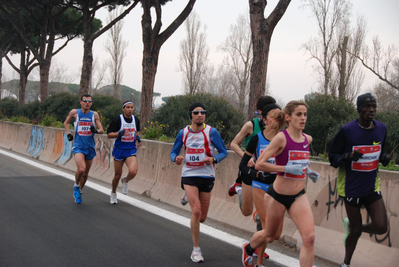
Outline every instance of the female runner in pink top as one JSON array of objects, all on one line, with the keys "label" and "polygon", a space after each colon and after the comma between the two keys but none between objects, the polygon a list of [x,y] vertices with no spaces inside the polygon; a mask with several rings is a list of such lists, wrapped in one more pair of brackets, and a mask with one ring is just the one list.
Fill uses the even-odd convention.
[{"label": "female runner in pink top", "polygon": [[[290,101],[284,109],[284,110],[276,114],[276,119],[281,125],[288,124],[287,129],[279,133],[274,137],[269,145],[263,152],[257,161],[255,168],[258,170],[268,172],[277,172],[277,177],[273,185],[269,186],[265,199],[267,212],[265,229],[254,234],[249,243],[243,244],[243,257],[242,259],[244,267],[253,266],[252,254],[255,249],[265,243],[270,243],[274,241],[278,232],[280,225],[286,210],[297,227],[302,239],[302,247],[300,253],[300,266],[312,266],[314,258],[314,243],[315,239],[314,222],[313,216],[305,190],[305,185],[306,173],[308,172],[310,178],[315,181],[319,177],[318,173],[308,170],[309,160],[309,146],[312,141],[312,137],[303,133],[307,118],[307,106],[305,102],[301,101]],[[276,164],[271,164],[267,162],[268,158],[275,156]]]}]

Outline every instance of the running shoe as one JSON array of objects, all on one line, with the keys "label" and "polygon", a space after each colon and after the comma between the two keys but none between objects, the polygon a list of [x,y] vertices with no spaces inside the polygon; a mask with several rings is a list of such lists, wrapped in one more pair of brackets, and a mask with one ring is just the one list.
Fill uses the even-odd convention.
[{"label": "running shoe", "polygon": [[349,234],[349,219],[347,218],[345,218],[343,222],[344,224],[345,231],[344,240],[344,245],[346,245],[346,240]]},{"label": "running shoe", "polygon": [[340,267],[350,267],[350,265],[346,265],[345,263],[341,263]]},{"label": "running shoe", "polygon": [[180,200],[182,206],[183,205],[184,206],[189,202],[187,197],[185,193],[184,193]]},{"label": "running shoe", "polygon": [[229,186],[228,191],[228,195],[232,197],[233,196],[236,194],[237,194],[237,192],[236,187],[239,186],[241,187],[241,183],[239,183],[235,182],[235,183]]},{"label": "running shoe", "polygon": [[[258,248],[256,248],[253,254],[253,257],[258,257]],[[270,256],[265,252],[264,251],[263,258],[265,259],[269,259]]]},{"label": "running shoe", "polygon": [[253,214],[253,221],[256,223],[260,223],[261,221],[258,213],[256,209]]},{"label": "running shoe", "polygon": [[249,245],[249,242],[245,242],[244,244],[243,242],[242,249],[242,262],[244,267],[253,267],[253,256],[248,255],[245,248],[246,248],[247,245]]},{"label": "running shoe", "polygon": [[191,256],[191,260],[194,262],[204,262],[204,258],[203,257],[200,248],[199,250],[195,250],[193,249]]},{"label": "running shoe", "polygon": [[121,179],[122,185],[122,187],[121,192],[126,195],[128,191],[128,184],[129,183],[125,182],[126,177],[124,177]]},{"label": "running shoe", "polygon": [[73,195],[75,199],[75,203],[77,204],[81,204],[82,200],[80,189],[80,187],[74,187],[74,190]]},{"label": "running shoe", "polygon": [[111,193],[110,198],[110,204],[117,204],[118,203],[117,198],[117,193]]}]

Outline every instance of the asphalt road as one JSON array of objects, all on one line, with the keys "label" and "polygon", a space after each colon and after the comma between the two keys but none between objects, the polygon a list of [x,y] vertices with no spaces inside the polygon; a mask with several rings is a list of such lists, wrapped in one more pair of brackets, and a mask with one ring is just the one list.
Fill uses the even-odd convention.
[{"label": "asphalt road", "polygon": [[[117,205],[109,205],[109,196],[89,188],[84,189],[83,204],[79,205],[75,204],[72,194],[72,181],[49,173],[0,154],[0,266],[147,266],[197,266],[190,259],[192,247],[190,229],[120,201]],[[205,235],[201,235],[200,245],[206,261],[200,266],[241,266],[241,249]],[[267,266],[277,266],[271,264]]]},{"label": "asphalt road", "polygon": [[[55,172],[61,176],[27,164],[32,158],[22,156],[22,161],[13,158],[15,154],[0,150],[0,267],[35,267],[94,266],[98,267],[107,266],[129,267],[144,266],[198,266],[198,263],[193,263],[190,258],[192,247],[190,228],[173,221],[178,217],[190,218],[190,213],[146,197],[129,192],[129,196],[123,196],[127,203],[119,199],[118,205],[109,205],[110,185],[98,182],[84,188],[83,203],[79,205],[74,203],[72,180],[64,177],[72,177],[73,173],[61,169]],[[205,260],[200,266],[241,266],[241,248],[237,247],[237,240],[249,240],[252,235],[251,231],[245,232],[209,219],[205,223],[208,227],[209,236],[201,232],[200,244]],[[273,258],[264,262],[268,267],[285,266],[299,266],[298,252],[276,242],[268,246],[269,255],[274,250]],[[315,267],[329,267],[338,265],[321,259],[315,259]],[[224,238],[227,243],[211,236],[221,235],[216,231],[222,231],[222,236],[227,237],[226,233],[232,234],[234,241]],[[161,213],[169,213],[166,220]],[[145,211],[147,206],[152,212]],[[3,152],[12,156],[8,158]],[[40,166],[44,163],[36,161]],[[21,158],[20,154],[15,158]]]}]

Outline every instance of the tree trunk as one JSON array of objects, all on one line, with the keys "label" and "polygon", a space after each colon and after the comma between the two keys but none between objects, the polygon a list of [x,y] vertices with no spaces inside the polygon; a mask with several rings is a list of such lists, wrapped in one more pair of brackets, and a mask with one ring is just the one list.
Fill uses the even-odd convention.
[{"label": "tree trunk", "polygon": [[81,76],[79,92],[79,100],[82,95],[89,93],[90,88],[90,84],[92,72],[93,64],[93,56],[92,47],[93,49],[92,28],[90,15],[89,8],[85,0],[82,8],[83,18],[84,36],[83,40],[84,44],[83,59],[81,72]]},{"label": "tree trunk", "polygon": [[268,62],[271,38],[275,27],[284,14],[290,3],[290,0],[280,0],[276,7],[266,20],[264,17],[264,12],[267,4],[267,0],[249,0],[250,12],[250,20],[252,36],[253,52],[253,60],[251,68],[250,86],[249,101],[247,117],[248,120],[254,117],[254,111],[256,111],[256,103],[259,97],[265,94]]},{"label": "tree trunk", "polygon": [[51,65],[51,61],[44,60],[40,65],[40,95],[41,103],[43,103],[48,97],[49,76],[50,67]]},{"label": "tree trunk", "polygon": [[25,103],[25,95],[27,80],[27,72],[25,68],[21,68],[20,71],[19,91],[19,106],[24,105]]},{"label": "tree trunk", "polygon": [[[192,10],[196,0],[189,0],[185,8],[171,24],[161,33],[160,32],[162,25],[161,6],[158,0],[149,1],[141,0],[143,11],[141,25],[142,23],[142,37],[144,49],[143,50],[142,73],[142,87],[140,109],[140,119],[144,127],[150,119],[152,109],[153,93],[158,63],[159,53],[163,44],[176,30],[184,21],[188,16]],[[151,7],[155,7],[156,19],[155,23],[152,23],[151,12]]]},{"label": "tree trunk", "polygon": [[121,97],[120,90],[120,84],[114,83],[114,97],[118,99],[122,98]]},{"label": "tree trunk", "polygon": [[346,61],[348,40],[348,36],[345,36],[343,41],[342,48],[341,68],[340,71],[340,81],[338,93],[339,98],[344,99],[346,95],[346,86],[345,82],[346,66]]},{"label": "tree trunk", "polygon": [[239,109],[241,112],[245,112],[244,110],[246,99],[246,91],[247,85],[245,81],[240,81],[239,96],[239,100],[238,98],[239,104]]},{"label": "tree trunk", "polygon": [[0,61],[0,101],[2,98],[2,72],[3,60],[3,56],[1,56]]},{"label": "tree trunk", "polygon": [[141,105],[140,108],[140,117],[141,125],[145,125],[149,122],[152,110],[153,92],[155,81],[156,71],[157,73],[158,60],[160,48],[154,50],[151,52],[144,52],[143,55],[142,68],[143,66],[142,79]]}]

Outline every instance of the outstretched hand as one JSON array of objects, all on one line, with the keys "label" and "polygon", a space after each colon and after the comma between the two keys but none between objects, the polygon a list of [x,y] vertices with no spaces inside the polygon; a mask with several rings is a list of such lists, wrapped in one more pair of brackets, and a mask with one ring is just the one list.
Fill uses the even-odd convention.
[{"label": "outstretched hand", "polygon": [[320,174],[318,172],[314,171],[313,171],[308,168],[307,170],[307,174],[310,179],[315,183],[317,182],[320,177]]},{"label": "outstretched hand", "polygon": [[303,173],[303,169],[301,165],[287,165],[286,167],[285,165],[285,169],[284,167],[286,173],[289,173],[295,175],[302,175]]},{"label": "outstretched hand", "polygon": [[385,154],[382,154],[379,161],[381,162],[384,167],[386,167],[389,163],[391,159],[390,157]]},{"label": "outstretched hand", "polygon": [[90,129],[93,134],[94,133],[98,133],[98,131],[93,124],[90,126]]},{"label": "outstretched hand", "polygon": [[364,154],[358,151],[353,151],[352,153],[348,152],[346,156],[346,157],[348,160],[357,162],[363,155]]}]

